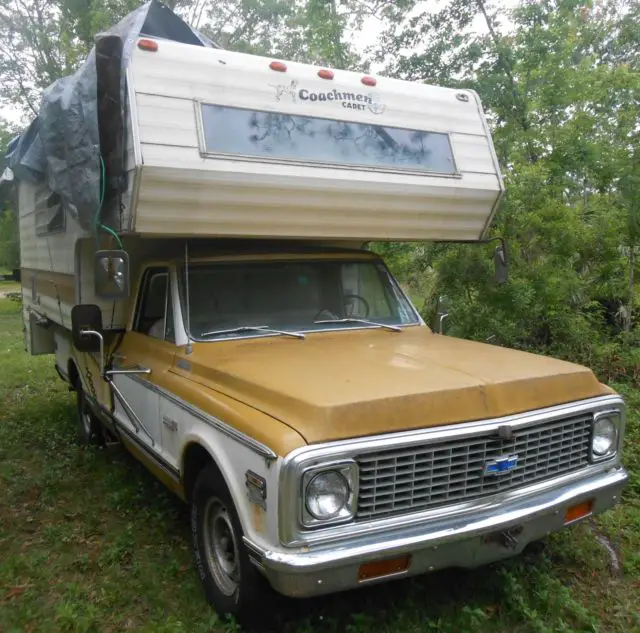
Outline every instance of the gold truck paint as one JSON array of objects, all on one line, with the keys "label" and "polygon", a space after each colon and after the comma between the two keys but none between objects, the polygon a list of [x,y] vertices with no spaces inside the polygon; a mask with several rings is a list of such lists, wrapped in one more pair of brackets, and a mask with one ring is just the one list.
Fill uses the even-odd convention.
[{"label": "gold truck paint", "polygon": [[279,455],[284,455],[305,444],[303,438],[292,428],[233,397],[218,392],[209,386],[205,388],[190,378],[190,372],[177,368],[176,363],[178,358],[186,358],[190,363],[192,356],[185,356],[184,351],[171,343],[134,332],[127,332],[118,350],[120,357],[119,364],[123,366],[135,364],[143,365],[151,369],[151,374],[142,378],[174,395],[196,408],[216,418],[267,446]]},{"label": "gold truck paint", "polygon": [[[557,359],[434,334],[426,327],[414,326],[395,333],[380,329],[311,333],[303,340],[280,337],[255,338],[232,341],[193,343],[193,353],[186,357],[192,369],[186,371],[175,365],[171,371],[201,386],[200,392],[191,390],[191,399],[196,393],[208,394],[210,390],[245,403],[287,424],[310,443],[328,441],[498,417],[601,395],[608,393],[589,369]],[[256,428],[240,419],[235,422],[241,431],[255,437]],[[270,446],[268,435],[262,434],[260,440]],[[204,409],[210,396],[200,399]]]}]

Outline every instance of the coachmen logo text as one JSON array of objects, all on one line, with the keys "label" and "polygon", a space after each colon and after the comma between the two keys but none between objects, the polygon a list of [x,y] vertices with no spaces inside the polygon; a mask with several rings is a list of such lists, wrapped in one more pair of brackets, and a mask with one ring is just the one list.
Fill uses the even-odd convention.
[{"label": "coachmen logo text", "polygon": [[299,102],[334,102],[341,105],[343,108],[353,110],[367,110],[375,114],[382,114],[386,108],[381,102],[378,95],[372,93],[366,94],[357,92],[345,91],[334,89],[330,91],[314,91],[303,88],[298,89],[298,82],[294,80],[288,85],[273,85],[276,91],[275,101],[280,101],[287,97],[295,103]]}]

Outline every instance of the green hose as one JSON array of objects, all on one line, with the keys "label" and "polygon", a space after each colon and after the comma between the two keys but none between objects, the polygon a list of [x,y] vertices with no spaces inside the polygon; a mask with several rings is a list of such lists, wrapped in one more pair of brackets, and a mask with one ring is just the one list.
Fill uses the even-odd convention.
[{"label": "green hose", "polygon": [[99,230],[101,229],[113,236],[116,240],[120,249],[123,249],[123,244],[118,234],[114,230],[100,222],[100,215],[104,202],[106,191],[106,167],[102,156],[100,156],[101,174],[100,200],[98,209],[94,219],[94,228],[96,237],[96,241],[98,241]]}]

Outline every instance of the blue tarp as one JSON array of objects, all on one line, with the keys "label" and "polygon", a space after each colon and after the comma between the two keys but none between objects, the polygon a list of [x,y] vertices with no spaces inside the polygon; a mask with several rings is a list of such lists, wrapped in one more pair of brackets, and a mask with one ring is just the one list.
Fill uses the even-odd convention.
[{"label": "blue tarp", "polygon": [[[21,136],[10,144],[7,156],[9,165],[18,180],[46,181],[51,190],[59,194],[67,212],[78,219],[88,229],[99,207],[101,174],[95,53],[94,48],[84,63],[73,75],[60,79],[45,90],[38,116]],[[123,71],[128,64],[133,46],[139,35],[167,39],[200,46],[214,46],[207,38],[190,27],[169,9],[156,0],[150,0],[105,33],[121,37],[123,47],[122,64]],[[121,86],[121,104],[125,103],[124,71]]]}]

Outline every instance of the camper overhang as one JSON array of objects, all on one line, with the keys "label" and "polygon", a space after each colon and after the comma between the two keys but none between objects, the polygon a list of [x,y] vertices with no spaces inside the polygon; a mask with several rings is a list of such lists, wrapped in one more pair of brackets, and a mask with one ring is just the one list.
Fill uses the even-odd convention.
[{"label": "camper overhang", "polygon": [[473,91],[449,89],[379,77],[365,85],[363,74],[336,70],[329,81],[318,67],[290,62],[276,66],[267,58],[158,40],[156,47],[135,47],[128,72],[130,111],[129,165],[135,172],[126,229],[145,235],[181,235],[272,238],[381,240],[478,240],[484,238],[504,188],[481,104]]}]

